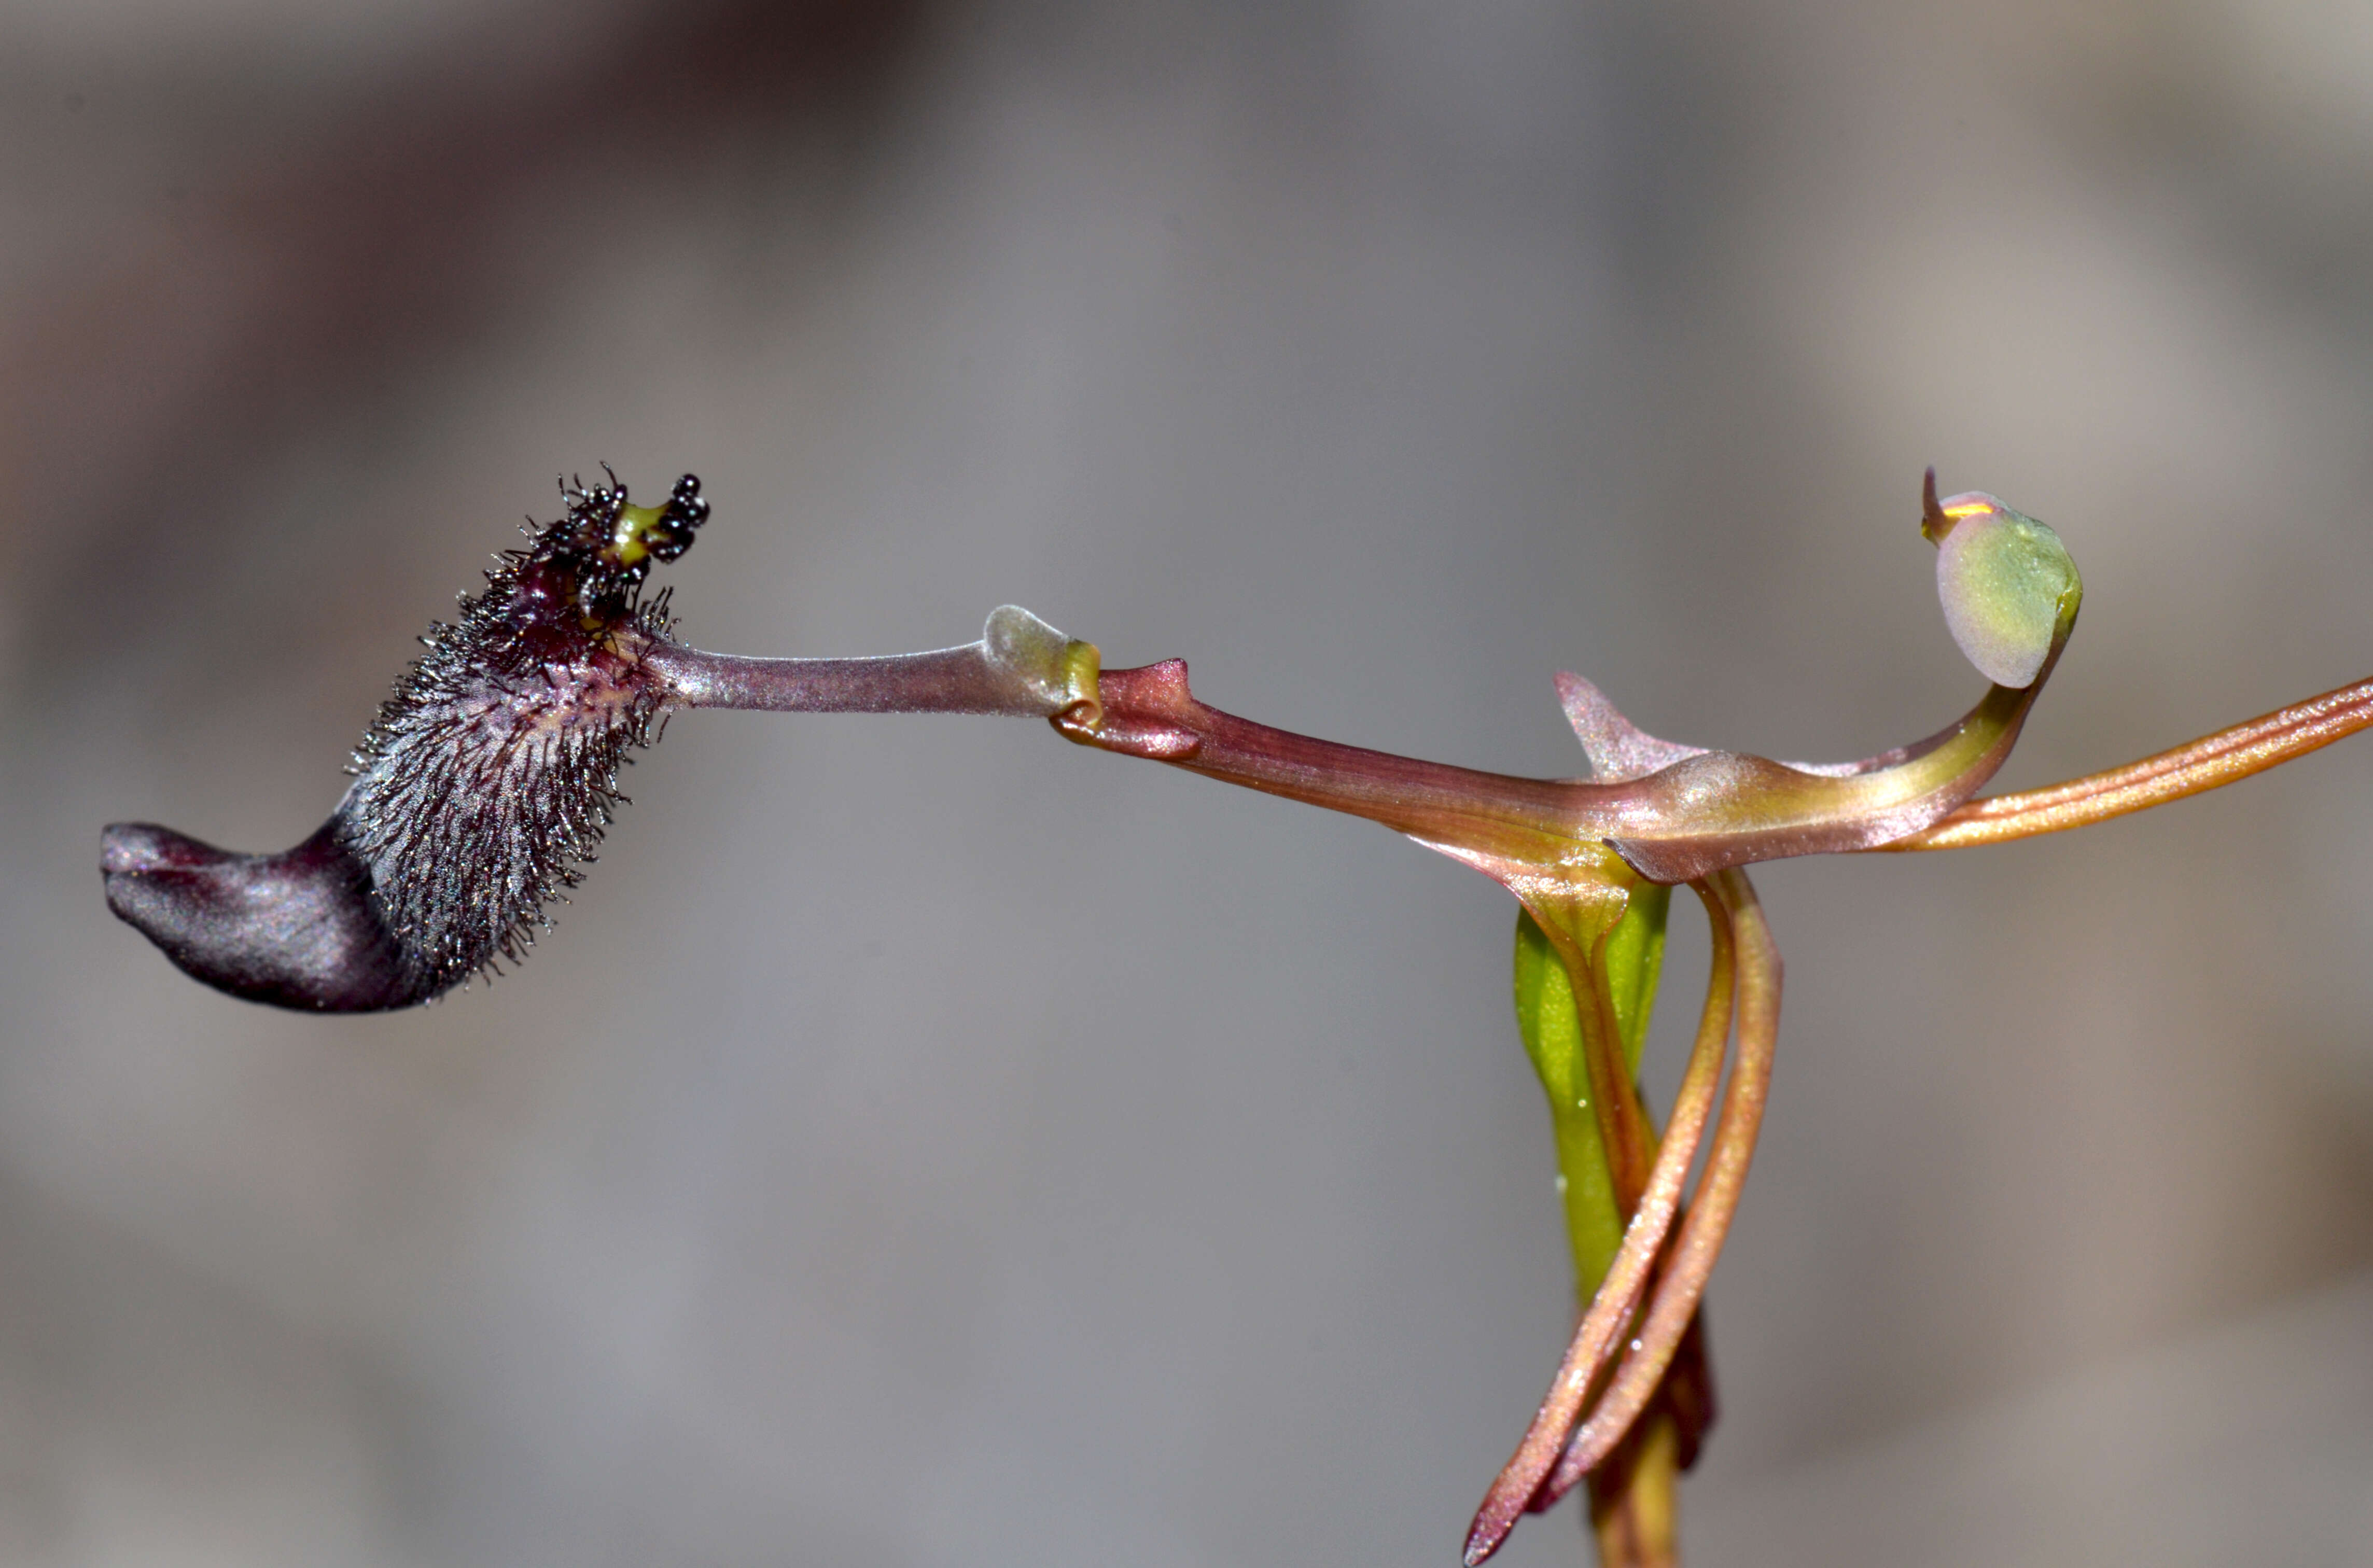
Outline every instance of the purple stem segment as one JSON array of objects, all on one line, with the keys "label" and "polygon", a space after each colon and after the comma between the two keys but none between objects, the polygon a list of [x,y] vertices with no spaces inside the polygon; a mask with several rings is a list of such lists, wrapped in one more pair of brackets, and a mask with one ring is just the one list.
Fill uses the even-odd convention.
[{"label": "purple stem segment", "polygon": [[640,667],[660,679],[671,707],[777,711],[871,713],[945,712],[1050,718],[1074,713],[1093,721],[1097,661],[1093,646],[1071,639],[1018,606],[1003,606],[990,614],[982,640],[959,647],[911,654],[854,658],[754,658],[708,652],[672,644],[658,644],[644,654]]},{"label": "purple stem segment", "polygon": [[1813,770],[1740,754],[1696,751],[1645,777],[1613,782],[1521,778],[1389,755],[1285,731],[1216,709],[1194,696],[1183,661],[1103,673],[1098,708],[1077,708],[1055,718],[1056,728],[1079,743],[1163,762],[1215,778],[1375,821],[1446,851],[1550,871],[1582,867],[1611,848],[1650,881],[1678,884],[1761,860],[1865,848],[1919,830],[1962,803],[1993,775],[2012,745],[2037,689],[1993,688],[1962,720],[1917,745],[1845,766]]},{"label": "purple stem segment", "polygon": [[1192,696],[1184,661],[1175,661],[1104,673],[1100,679],[1102,711],[1095,722],[1066,717],[1056,727],[1075,742],[1120,754],[1161,761],[1232,783],[1374,821],[1410,836],[1534,865],[1555,866],[1584,846],[1589,853],[1621,823],[1618,808],[1631,792],[1625,788],[1504,776],[1373,751],[1282,731],[1212,708]]}]

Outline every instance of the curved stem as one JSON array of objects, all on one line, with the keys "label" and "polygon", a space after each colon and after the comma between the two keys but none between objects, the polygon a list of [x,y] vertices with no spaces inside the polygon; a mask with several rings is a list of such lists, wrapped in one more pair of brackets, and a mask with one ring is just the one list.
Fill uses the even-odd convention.
[{"label": "curved stem", "polygon": [[[1225,781],[1374,820],[1428,843],[1533,867],[1561,868],[1585,863],[1609,846],[1648,880],[1674,885],[1761,860],[1856,849],[1916,832],[1966,801],[1993,775],[2013,745],[2043,678],[2018,691],[1995,685],[1962,720],[1923,743],[1846,768],[1815,772],[1741,753],[1695,752],[1649,775],[1610,783],[1520,778],[1383,754],[1292,733],[1222,712],[1194,697],[1183,661],[1103,673],[1095,717],[1058,716],[1057,728],[1079,743],[1178,766]],[[2047,674],[2074,621],[2067,608],[2044,668]]]},{"label": "curved stem", "polygon": [[1703,1135],[1732,1025],[1737,967],[1732,915],[1704,884],[1696,884],[1707,907],[1713,942],[1713,960],[1699,1033],[1654,1167],[1619,1249],[1526,1436],[1488,1492],[1470,1528],[1464,1560],[1472,1568],[1495,1551],[1524,1513],[1564,1449],[1590,1391],[1633,1315],[1679,1208],[1681,1188]]},{"label": "curved stem", "polygon": [[2223,786],[2332,743],[2373,724],[2373,678],[2367,678],[2140,761],[2050,787],[1969,802],[1923,831],[1872,848],[1889,851],[1937,850],[1996,843],[2087,825]]},{"label": "curved stem", "polygon": [[1099,686],[1103,710],[1096,723],[1058,717],[1056,727],[1074,742],[1108,751],[1163,762],[1233,784],[1372,820],[1422,840],[1536,868],[1601,857],[1601,841],[1619,829],[1639,792],[1634,787],[1516,778],[1383,753],[1287,731],[1213,708],[1192,695],[1184,661],[1102,673]]},{"label": "curved stem", "polygon": [[1652,1398],[1692,1319],[1729,1227],[1751,1161],[1768,1096],[1777,1031],[1782,982],[1782,965],[1756,896],[1743,873],[1731,870],[1708,880],[1736,924],[1739,1057],[1717,1126],[1707,1166],[1639,1332],[1603,1398],[1574,1433],[1548,1484],[1554,1492],[1569,1489],[1612,1453]]}]

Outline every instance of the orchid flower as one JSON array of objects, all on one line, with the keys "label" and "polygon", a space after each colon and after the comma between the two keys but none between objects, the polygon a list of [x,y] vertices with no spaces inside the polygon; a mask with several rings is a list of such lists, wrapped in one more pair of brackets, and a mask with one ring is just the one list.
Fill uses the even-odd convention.
[{"label": "orchid flower", "polygon": [[[1962,848],[2080,826],[2236,780],[2373,724],[2371,679],[2140,762],[2041,790],[1977,799],[2007,755],[2075,624],[2082,581],[2053,531],[1980,492],[1939,499],[1932,469],[1923,486],[1922,531],[1937,548],[1939,596],[1954,638],[1992,685],[1963,718],[1918,743],[1844,765],[1788,763],[1661,740],[1635,729],[1589,681],[1561,673],[1557,690],[1592,771],[1588,779],[1526,779],[1397,756],[1291,733],[1222,712],[1194,696],[1182,661],[1106,672],[1098,650],[1009,605],[993,613],[980,642],[885,659],[757,659],[695,650],[673,641],[664,597],[642,594],[650,567],[681,555],[709,511],[689,474],[660,508],[631,505],[624,485],[564,485],[567,513],[503,561],[401,681],[355,757],[356,781],[321,829],[288,852],[239,855],[149,824],[109,827],[101,862],[110,906],[194,977],[248,1000],[321,1011],[375,1011],[423,1002],[525,953],[559,891],[575,883],[618,802],[616,767],[679,709],[994,713],[1045,718],[1069,740],[1378,822],[1497,880],[1519,903],[1514,980],[1520,1030],[1549,1099],[1582,1312],[1571,1342],[1527,1432],[1485,1496],[1466,1539],[1469,1568],[1494,1553],[1518,1520],[1586,1481],[1602,1556],[1611,1564],[1674,1562],[1676,1474],[1693,1461],[1714,1411],[1698,1308],[1737,1205],[1768,1097],[1779,1018],[1782,963],[1745,867],[1806,854]],[[1694,1044],[1665,1124],[1656,1126],[1638,1088],[1639,1059],[1658,984],[1670,890],[1684,884],[1707,910],[1713,957]]]}]

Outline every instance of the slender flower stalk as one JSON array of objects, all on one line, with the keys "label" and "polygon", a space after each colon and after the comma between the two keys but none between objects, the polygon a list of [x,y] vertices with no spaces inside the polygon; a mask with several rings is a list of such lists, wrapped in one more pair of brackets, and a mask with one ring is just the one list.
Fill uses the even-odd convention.
[{"label": "slender flower stalk", "polygon": [[655,647],[644,656],[643,666],[660,685],[669,707],[794,712],[889,713],[946,712],[1049,718],[1069,713],[1075,722],[1093,723],[1097,710],[1098,653],[1093,645],[1070,639],[1028,612],[1009,604],[991,613],[979,642],[929,652],[867,658],[819,659],[763,659],[704,652],[671,643]]},{"label": "slender flower stalk", "polygon": [[[1789,764],[1661,740],[1637,730],[1586,680],[1561,674],[1559,696],[1593,769],[1589,780],[1516,778],[1316,740],[1222,712],[1194,696],[1181,661],[1105,672],[1097,649],[1010,605],[993,613],[979,642],[929,652],[859,659],[757,659],[691,649],[672,641],[664,595],[642,596],[649,566],[682,555],[709,510],[687,474],[662,507],[631,506],[623,485],[565,486],[568,513],[504,561],[398,685],[356,757],[357,780],[321,830],[288,852],[240,856],[149,824],[109,827],[101,860],[110,906],[194,977],[248,1000],[323,1011],[375,1011],[420,1003],[525,950],[557,889],[572,884],[619,801],[614,768],[679,708],[1042,717],[1075,743],[1374,821],[1495,878],[1521,905],[1516,970],[1518,1019],[1551,1107],[1581,1309],[1572,1341],[1521,1443],[1487,1492],[1465,1542],[1469,1568],[1493,1554],[1518,1521],[1587,1481],[1600,1553],[1611,1568],[1677,1562],[1676,1485],[1714,1418],[1699,1305],[1738,1204],[1766,1106],[1778,1031],[1782,964],[1745,866],[1790,855],[1962,848],[2064,830],[2220,787],[2373,725],[2370,679],[2141,761],[2037,791],[1976,798],[2004,761],[2074,629],[2083,587],[2053,532],[1981,493],[1938,499],[1932,470],[1922,500],[1948,628],[1992,686],[1963,718],[1921,743],[1844,765]],[[1660,971],[1666,904],[1672,886],[1689,885],[1707,911],[1713,956],[1697,1035],[1667,1120],[1658,1129],[1638,1088],[1639,1058]]]},{"label": "slender flower stalk", "polygon": [[2349,685],[2134,763],[2042,789],[1970,801],[1921,831],[1874,848],[1899,851],[1936,850],[2005,842],[2100,823],[2229,784],[2321,748],[2373,725],[2373,678]]}]

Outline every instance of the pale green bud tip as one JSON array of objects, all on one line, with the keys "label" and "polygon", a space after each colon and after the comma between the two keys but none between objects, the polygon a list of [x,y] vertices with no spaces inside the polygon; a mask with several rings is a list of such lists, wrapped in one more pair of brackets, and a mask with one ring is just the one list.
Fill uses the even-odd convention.
[{"label": "pale green bud tip", "polygon": [[1922,531],[1938,545],[1937,580],[1941,604],[1952,637],[1970,661],[1991,681],[2014,689],[2032,685],[2048,658],[2066,601],[2082,589],[2075,563],[2056,533],[2045,524],[2019,513],[1990,495],[1971,491],[1937,501],[1931,473]]}]

